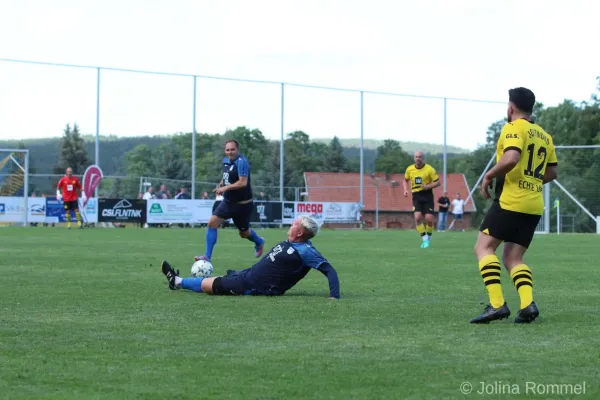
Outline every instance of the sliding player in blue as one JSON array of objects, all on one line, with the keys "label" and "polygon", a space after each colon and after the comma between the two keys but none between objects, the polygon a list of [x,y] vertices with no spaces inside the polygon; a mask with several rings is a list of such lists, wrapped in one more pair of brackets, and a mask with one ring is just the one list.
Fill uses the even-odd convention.
[{"label": "sliding player in blue", "polygon": [[200,293],[205,293],[215,295],[247,295],[280,296],[293,287],[313,269],[318,270],[327,277],[329,285],[329,299],[340,299],[340,286],[337,272],[312,244],[310,240],[318,233],[319,225],[313,218],[307,216],[297,217],[289,229],[287,240],[281,242],[259,261],[250,268],[239,270],[228,270],[226,276],[219,277],[197,278],[181,278],[176,270],[165,260],[162,264],[162,272],[166,276],[170,290],[185,289]]},{"label": "sliding player in blue", "polygon": [[258,236],[250,227],[250,221],[253,209],[253,203],[249,161],[239,152],[239,143],[235,140],[228,140],[225,145],[225,152],[226,156],[223,160],[223,171],[222,180],[219,185],[214,191],[218,195],[223,195],[223,200],[215,210],[209,221],[206,237],[206,251],[204,256],[195,256],[195,260],[211,260],[214,247],[216,245],[218,229],[222,224],[224,220],[232,219],[239,231],[240,237],[249,240],[254,243],[256,258],[261,257],[264,247],[264,239]]}]

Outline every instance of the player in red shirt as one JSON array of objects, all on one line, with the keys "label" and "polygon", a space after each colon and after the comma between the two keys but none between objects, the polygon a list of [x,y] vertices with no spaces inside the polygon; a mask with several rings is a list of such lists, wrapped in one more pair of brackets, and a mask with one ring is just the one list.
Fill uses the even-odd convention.
[{"label": "player in red shirt", "polygon": [[66,175],[60,179],[57,185],[57,190],[56,195],[58,200],[64,199],[65,216],[67,221],[67,226],[69,230],[71,227],[71,211],[74,210],[75,212],[78,227],[82,229],[81,216],[78,205],[78,189],[81,191],[82,197],[85,203],[86,195],[79,180],[76,176],[72,176],[72,168],[66,168]]}]

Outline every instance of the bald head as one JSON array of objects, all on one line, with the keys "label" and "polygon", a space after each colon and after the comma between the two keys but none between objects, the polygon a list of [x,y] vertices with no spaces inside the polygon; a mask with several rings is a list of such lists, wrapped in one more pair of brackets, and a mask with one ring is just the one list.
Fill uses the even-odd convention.
[{"label": "bald head", "polygon": [[73,172],[71,167],[68,167],[66,170],[66,175],[69,177],[71,177]]},{"label": "bald head", "polygon": [[416,151],[414,155],[414,161],[417,168],[421,168],[424,164],[424,153],[420,151]]}]

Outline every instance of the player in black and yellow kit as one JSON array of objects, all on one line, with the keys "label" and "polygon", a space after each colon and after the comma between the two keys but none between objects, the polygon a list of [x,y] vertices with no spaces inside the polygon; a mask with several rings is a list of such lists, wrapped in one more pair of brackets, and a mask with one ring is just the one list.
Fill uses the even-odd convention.
[{"label": "player in black and yellow kit", "polygon": [[[404,196],[408,197],[408,185],[410,184],[413,202],[413,210],[415,219],[416,229],[422,238],[421,248],[425,248],[429,247],[434,225],[434,202],[433,189],[440,185],[439,178],[434,168],[424,162],[424,154],[421,152],[416,152],[414,156],[415,163],[406,168],[404,184]],[[426,226],[423,223],[423,216],[425,216]]]},{"label": "player in black and yellow kit", "polygon": [[544,211],[543,185],[557,178],[557,159],[552,137],[530,119],[535,102],[535,96],[531,90],[524,88],[509,89],[508,122],[503,128],[498,141],[496,157],[497,163],[485,176],[482,184],[481,193],[487,199],[491,198],[488,191],[495,177],[495,198],[483,221],[475,247],[475,251],[479,264],[479,269],[490,298],[490,303],[482,314],[472,319],[470,323],[488,323],[493,320],[509,318],[510,311],[504,299],[500,281],[501,266],[495,250],[504,242],[502,261],[511,277],[520,297],[520,309],[515,318],[515,323],[530,323],[538,317],[539,311],[533,299],[533,282],[531,269],[523,262],[523,257],[533,238],[535,230]]}]

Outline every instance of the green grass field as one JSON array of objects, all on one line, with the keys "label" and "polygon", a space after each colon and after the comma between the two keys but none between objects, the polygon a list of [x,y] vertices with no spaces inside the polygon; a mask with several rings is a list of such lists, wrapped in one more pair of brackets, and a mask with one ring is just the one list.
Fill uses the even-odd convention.
[{"label": "green grass field", "polygon": [[[519,307],[517,294],[505,270],[502,277],[503,289],[512,312],[511,319],[482,326],[469,325],[468,321],[482,311],[487,299],[472,251],[475,233],[435,233],[431,248],[422,250],[416,232],[383,231],[379,232],[324,231],[313,242],[337,269],[341,282],[342,300],[329,301],[327,279],[316,271],[281,298],[215,297],[183,291],[169,291],[159,267],[164,257],[188,275],[193,255],[204,252],[204,229],[90,229],[36,228],[0,228],[0,397],[11,399],[340,399],[517,398],[526,396],[526,381],[538,385],[585,384],[585,395],[575,396],[567,392],[533,396],[539,398],[600,398],[600,264],[600,236],[536,236],[527,260],[534,273],[534,296],[542,314],[534,324],[522,326],[511,323]],[[249,266],[255,261],[250,241],[240,240],[235,230],[220,231],[214,258],[215,274]],[[282,230],[261,231],[270,246],[286,237]],[[482,383],[500,385],[501,395],[477,395]],[[521,396],[507,396],[506,385],[515,385]],[[467,382],[474,386],[470,397],[460,392],[469,388]]]}]

